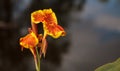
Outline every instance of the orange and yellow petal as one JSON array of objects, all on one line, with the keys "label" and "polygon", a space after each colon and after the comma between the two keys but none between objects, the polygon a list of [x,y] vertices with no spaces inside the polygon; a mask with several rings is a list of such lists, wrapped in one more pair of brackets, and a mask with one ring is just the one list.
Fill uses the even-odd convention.
[{"label": "orange and yellow petal", "polygon": [[46,9],[42,10],[39,10],[32,13],[31,16],[32,23],[39,24],[37,23],[43,22],[41,23],[48,22],[52,24],[53,23],[57,24],[57,19],[55,13],[51,10],[53,9]]},{"label": "orange and yellow petal", "polygon": [[44,16],[44,22],[42,23],[48,23],[49,21],[49,24],[57,24],[57,19],[55,13],[51,10],[53,9],[45,9],[43,10]]},{"label": "orange and yellow petal", "polygon": [[38,23],[42,22],[44,18],[44,14],[42,10],[37,10],[39,11],[36,11],[32,13],[31,14],[31,19],[32,23],[38,24]]},{"label": "orange and yellow petal", "polygon": [[63,28],[59,25],[55,24],[52,25],[48,24],[49,25],[44,25],[44,33],[53,37],[54,38],[59,38],[61,36],[65,36],[66,34],[66,33]]},{"label": "orange and yellow petal", "polygon": [[20,44],[23,48],[27,48],[30,49],[35,47],[38,43],[39,42],[37,37],[36,36],[32,31],[31,33],[22,38],[20,38]]},{"label": "orange and yellow petal", "polygon": [[59,38],[60,36],[64,36],[65,34],[65,32],[63,28],[57,24],[57,19],[55,13],[51,10],[53,9],[44,9],[43,11],[45,16],[44,18],[43,27],[44,29],[44,33],[53,37],[54,38]]}]

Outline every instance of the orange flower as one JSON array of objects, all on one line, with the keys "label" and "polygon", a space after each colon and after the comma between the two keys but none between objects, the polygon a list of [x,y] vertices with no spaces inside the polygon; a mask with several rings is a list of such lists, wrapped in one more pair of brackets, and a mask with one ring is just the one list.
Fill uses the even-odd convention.
[{"label": "orange flower", "polygon": [[65,34],[65,32],[63,28],[57,24],[57,19],[55,13],[51,10],[53,9],[43,9],[45,10],[40,10],[36,11],[31,14],[31,19],[33,23],[37,24],[41,22],[43,23],[44,32],[44,36],[49,35],[53,37],[53,38],[57,38],[61,36],[64,36]]},{"label": "orange flower", "polygon": [[25,48],[30,49],[34,56],[35,47],[38,45],[39,41],[35,34],[32,32],[30,32],[30,33],[25,36],[26,37],[20,38],[20,46],[21,44],[22,48]]},{"label": "orange flower", "polygon": [[44,54],[45,57],[47,47],[47,43],[46,39],[47,35],[52,36],[54,38],[59,38],[60,36],[64,36],[66,34],[63,28],[59,25],[58,25],[56,16],[54,12],[53,13],[52,9],[43,9],[45,10],[40,10],[36,11],[31,14],[31,19],[33,24],[37,24],[41,22],[43,23],[44,35],[42,40],[41,49],[41,53]]},{"label": "orange flower", "polygon": [[[32,28],[29,29],[29,34],[28,34],[24,37],[20,38],[20,45],[22,46],[22,50],[24,48],[30,49],[30,50],[32,53],[34,57],[36,69],[38,71],[40,71],[40,57],[43,53],[44,57],[45,57],[47,47],[47,43],[46,38],[48,35],[53,37],[54,38],[59,38],[60,36],[64,36],[66,34],[63,28],[59,25],[58,25],[56,16],[54,12],[53,13],[52,9],[45,9],[43,10],[39,10],[32,13],[31,14],[31,24]],[[39,26],[36,24],[40,23],[41,21],[43,24],[44,35],[40,34],[38,34],[38,30],[37,26]],[[39,51],[40,53],[40,54],[38,53]],[[39,47],[41,48],[36,48]]]}]

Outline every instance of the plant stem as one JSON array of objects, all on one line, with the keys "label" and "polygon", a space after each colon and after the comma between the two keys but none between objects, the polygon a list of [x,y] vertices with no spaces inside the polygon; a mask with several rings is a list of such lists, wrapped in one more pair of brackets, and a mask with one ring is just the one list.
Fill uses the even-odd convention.
[{"label": "plant stem", "polygon": [[35,48],[36,50],[36,57],[34,59],[35,61],[36,71],[40,71],[40,58],[37,47]]},{"label": "plant stem", "polygon": [[37,60],[38,59],[34,58],[35,63],[36,71],[39,71],[38,64],[37,65]]},{"label": "plant stem", "polygon": [[32,29],[36,36],[38,36],[38,31],[37,24],[31,22]]}]

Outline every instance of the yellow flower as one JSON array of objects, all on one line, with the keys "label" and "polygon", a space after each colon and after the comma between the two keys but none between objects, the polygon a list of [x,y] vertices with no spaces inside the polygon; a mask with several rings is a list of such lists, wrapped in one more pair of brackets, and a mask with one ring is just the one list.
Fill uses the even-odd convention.
[{"label": "yellow flower", "polygon": [[59,25],[58,25],[56,16],[54,12],[53,13],[52,9],[43,9],[45,10],[40,10],[36,11],[31,14],[32,23],[38,24],[38,23],[42,22],[43,23],[44,33],[45,38],[47,34],[48,35],[49,35],[53,37],[54,38],[59,38],[60,36],[64,36],[65,34],[65,32],[63,28]]}]

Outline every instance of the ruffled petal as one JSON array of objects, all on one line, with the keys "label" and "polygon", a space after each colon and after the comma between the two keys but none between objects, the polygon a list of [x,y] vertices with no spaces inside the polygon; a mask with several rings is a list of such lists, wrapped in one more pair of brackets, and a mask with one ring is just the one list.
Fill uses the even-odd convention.
[{"label": "ruffled petal", "polygon": [[44,14],[42,10],[37,10],[39,11],[36,11],[32,13],[31,14],[31,19],[32,23],[39,24],[37,23],[43,22],[44,18]]},{"label": "ruffled petal", "polygon": [[38,39],[34,33],[32,31],[31,33],[22,38],[20,38],[20,45],[24,48],[29,48],[27,49],[34,48],[38,43]]},{"label": "ruffled petal", "polygon": [[48,23],[49,21],[49,24],[57,24],[57,19],[55,13],[51,10],[53,9],[44,9],[43,11],[44,15],[44,19],[43,23]]},{"label": "ruffled petal", "polygon": [[53,37],[54,38],[59,38],[61,36],[65,36],[66,33],[62,27],[56,24],[50,25],[52,24],[47,24],[49,25],[44,25],[44,33]]},{"label": "ruffled petal", "polygon": [[58,24],[57,19],[55,13],[51,10],[53,9],[44,9],[43,11],[44,15],[45,15],[43,24],[44,32],[44,33],[53,37],[54,38],[59,38],[60,36],[64,36],[65,34],[65,32],[63,28],[59,25]]}]

